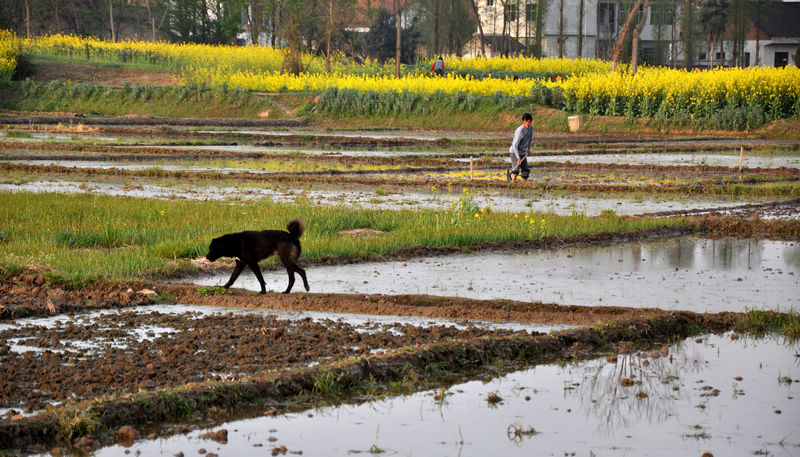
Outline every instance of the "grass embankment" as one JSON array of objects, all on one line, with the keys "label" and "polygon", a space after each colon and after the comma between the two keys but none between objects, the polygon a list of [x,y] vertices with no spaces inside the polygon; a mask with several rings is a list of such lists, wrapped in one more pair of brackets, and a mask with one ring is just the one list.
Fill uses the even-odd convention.
[{"label": "grass embankment", "polygon": [[[238,204],[228,203],[146,200],[103,196],[17,193],[0,193],[0,265],[13,270],[29,264],[51,267],[56,277],[78,284],[97,279],[130,280],[145,274],[167,275],[195,269],[188,260],[204,255],[211,239],[225,233],[247,230],[284,229],[289,219],[302,218],[306,223],[306,232],[303,236],[304,258],[315,259],[348,257],[363,258],[391,254],[403,249],[418,247],[468,247],[473,243],[514,241],[535,238],[561,238],[586,234],[623,232],[684,224],[680,219],[664,220],[610,216],[598,217],[562,217],[549,214],[496,214],[477,208],[467,191],[450,211],[405,210],[401,211],[356,210],[346,207],[322,207],[299,201],[295,204],[278,204],[266,201]],[[366,228],[386,233],[367,237],[341,236],[340,230]]]},{"label": "grass embankment", "polygon": [[285,117],[284,111],[270,101],[270,97],[255,94],[244,90],[210,89],[204,87],[178,86],[146,86],[125,83],[120,87],[108,87],[89,83],[53,81],[42,83],[27,80],[23,82],[12,83],[11,87],[0,92],[1,107],[8,110],[51,113],[73,113],[91,116],[128,116],[184,118],[216,118],[249,119],[256,118],[281,119]]}]

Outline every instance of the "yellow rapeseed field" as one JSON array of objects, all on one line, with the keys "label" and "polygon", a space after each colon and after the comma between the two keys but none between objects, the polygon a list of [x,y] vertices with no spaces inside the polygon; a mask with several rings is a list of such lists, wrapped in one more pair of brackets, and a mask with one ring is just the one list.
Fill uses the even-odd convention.
[{"label": "yellow rapeseed field", "polygon": [[8,83],[11,79],[17,64],[17,60],[18,48],[16,35],[12,32],[4,29],[0,29],[0,83]]},{"label": "yellow rapeseed field", "polygon": [[[266,47],[209,45],[127,41],[113,43],[101,40],[60,35],[53,35],[23,41],[24,50],[33,54],[63,56],[86,59],[145,63],[169,67],[182,72],[187,83],[262,91],[321,91],[330,88],[364,91],[431,94],[436,92],[484,95],[528,96],[535,85],[564,95],[553,99],[569,112],[613,115],[644,116],[688,114],[694,117],[708,117],[724,107],[756,109],[771,118],[800,116],[800,69],[793,67],[782,68],[718,69],[707,71],[689,71],[656,67],[642,67],[635,76],[629,75],[625,66],[611,73],[609,62],[593,59],[478,58],[472,59],[448,58],[445,65],[448,70],[472,70],[491,73],[531,73],[531,78],[488,77],[479,79],[466,76],[431,77],[429,72],[411,72],[401,78],[393,78],[390,64],[370,62],[356,65],[341,57],[335,58],[333,74],[324,73],[324,59],[303,55],[305,72],[299,75],[281,73],[284,51]],[[535,79],[536,74],[564,74],[567,78],[552,80]]]}]

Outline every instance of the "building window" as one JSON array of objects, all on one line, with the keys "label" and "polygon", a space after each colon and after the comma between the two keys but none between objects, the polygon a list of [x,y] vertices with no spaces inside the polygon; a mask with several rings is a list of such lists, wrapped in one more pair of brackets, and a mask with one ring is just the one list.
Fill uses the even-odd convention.
[{"label": "building window", "polygon": [[526,20],[529,22],[535,22],[536,18],[536,14],[537,4],[535,3],[527,3],[526,6]]},{"label": "building window", "polygon": [[599,14],[599,21],[600,25],[604,30],[612,32],[616,32],[616,4],[612,3],[600,3]]},{"label": "building window", "polygon": [[506,22],[511,22],[516,21],[517,17],[517,5],[515,4],[506,4],[505,6],[504,13],[504,17]]},{"label": "building window", "polygon": [[788,52],[775,52],[774,61],[774,66],[777,67],[784,67],[788,65],[788,60],[789,56]]},{"label": "building window", "polygon": [[673,11],[672,6],[670,3],[662,1],[657,1],[657,2],[650,4],[650,21],[651,25],[656,26],[670,25],[673,21]]},{"label": "building window", "polygon": [[487,0],[486,4],[490,7],[493,6],[494,2],[493,0]]},{"label": "building window", "polygon": [[643,47],[641,51],[642,63],[650,64],[654,64],[656,61],[656,55],[655,48],[651,47]]}]

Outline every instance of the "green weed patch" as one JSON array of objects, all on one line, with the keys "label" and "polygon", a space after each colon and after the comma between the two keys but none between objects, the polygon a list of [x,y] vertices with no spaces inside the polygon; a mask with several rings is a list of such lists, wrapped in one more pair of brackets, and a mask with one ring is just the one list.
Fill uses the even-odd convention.
[{"label": "green weed patch", "polygon": [[[462,249],[482,243],[556,239],[581,235],[626,232],[685,224],[680,218],[664,220],[614,216],[588,217],[581,215],[566,217],[543,213],[493,213],[470,204],[458,205],[448,211],[418,210],[355,210],[349,207],[320,207],[310,203],[280,204],[269,201],[233,203],[148,200],[104,196],[21,193],[0,193],[0,225],[7,239],[0,244],[0,266],[11,270],[29,264],[51,266],[62,280],[79,283],[102,278],[120,280],[140,278],[143,274],[160,276],[184,273],[193,269],[189,260],[204,255],[210,240],[222,234],[246,230],[284,229],[289,220],[300,218],[306,222],[306,231],[302,238],[304,258],[319,261],[340,258],[370,258],[388,255],[415,248],[436,249]],[[384,232],[378,237],[354,237],[340,234],[348,229],[368,229]]]}]

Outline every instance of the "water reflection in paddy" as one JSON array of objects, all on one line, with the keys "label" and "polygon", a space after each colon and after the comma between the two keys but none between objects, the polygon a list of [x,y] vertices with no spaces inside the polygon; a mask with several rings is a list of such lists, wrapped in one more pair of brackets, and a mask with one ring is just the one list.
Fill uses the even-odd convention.
[{"label": "water reflection in paddy", "polygon": [[[488,253],[421,258],[404,261],[309,267],[307,271],[312,292],[345,293],[425,294],[483,299],[503,299],[549,302],[568,305],[648,307],[699,312],[741,311],[756,308],[800,311],[800,243],[760,240],[722,240],[679,238],[662,242],[625,244],[598,248],[545,250],[525,253]],[[287,280],[285,272],[275,270],[264,275],[269,290],[282,290]],[[248,268],[234,286],[259,291],[258,283]],[[200,285],[221,285],[228,279],[229,273],[195,280]]]},{"label": "water reflection in paddy", "polygon": [[[550,155],[538,155],[530,157],[533,162],[562,162],[583,163],[614,164],[667,166],[703,166],[739,168],[739,154],[688,153],[684,154],[664,153],[628,153],[630,154]],[[800,168],[800,155],[749,155],[745,154],[741,165],[746,168],[777,168],[781,167]]]},{"label": "water reflection in paddy", "polygon": [[[162,439],[136,442],[129,450],[146,455],[196,454],[201,448],[222,455],[266,455],[283,445],[287,451],[307,455],[345,456],[355,454],[465,456],[593,455],[612,456],[635,455],[700,455],[708,451],[714,455],[796,455],[800,448],[800,407],[797,347],[774,339],[753,340],[726,334],[689,340],[657,351],[657,355],[619,355],[616,360],[599,359],[562,365],[548,364],[503,376],[487,382],[474,381],[448,387],[444,395],[438,390],[361,404],[315,409],[309,411],[226,423],[212,428]],[[228,441],[224,444],[201,438],[207,430],[228,429]],[[116,446],[97,451],[97,457],[124,455],[124,448]],[[622,386],[622,378],[635,380],[632,386]],[[501,400],[495,404],[488,400],[495,395]]]},{"label": "water reflection in paddy", "polygon": [[[91,182],[49,181],[32,181],[23,183],[7,184],[0,183],[0,191],[21,192],[94,193],[98,194],[144,198],[210,200],[231,200],[236,201],[268,198],[274,201],[292,203],[300,196],[319,205],[344,205],[375,209],[397,210],[402,209],[451,209],[460,195],[405,190],[392,193],[367,189],[361,191],[332,189],[270,188],[251,186],[224,187],[214,186],[179,186],[169,187],[145,184],[138,185]],[[672,200],[659,200],[598,197],[583,197],[579,195],[545,195],[532,198],[528,196],[482,194],[480,188],[473,191],[474,202],[481,208],[489,208],[496,212],[551,212],[558,215],[569,215],[580,212],[588,216],[597,216],[607,209],[619,215],[637,215],[655,212],[731,208],[742,204],[769,201],[749,200],[740,202],[721,197],[717,199],[699,198]],[[763,219],[771,219],[776,217],[766,211],[759,216]]]}]

